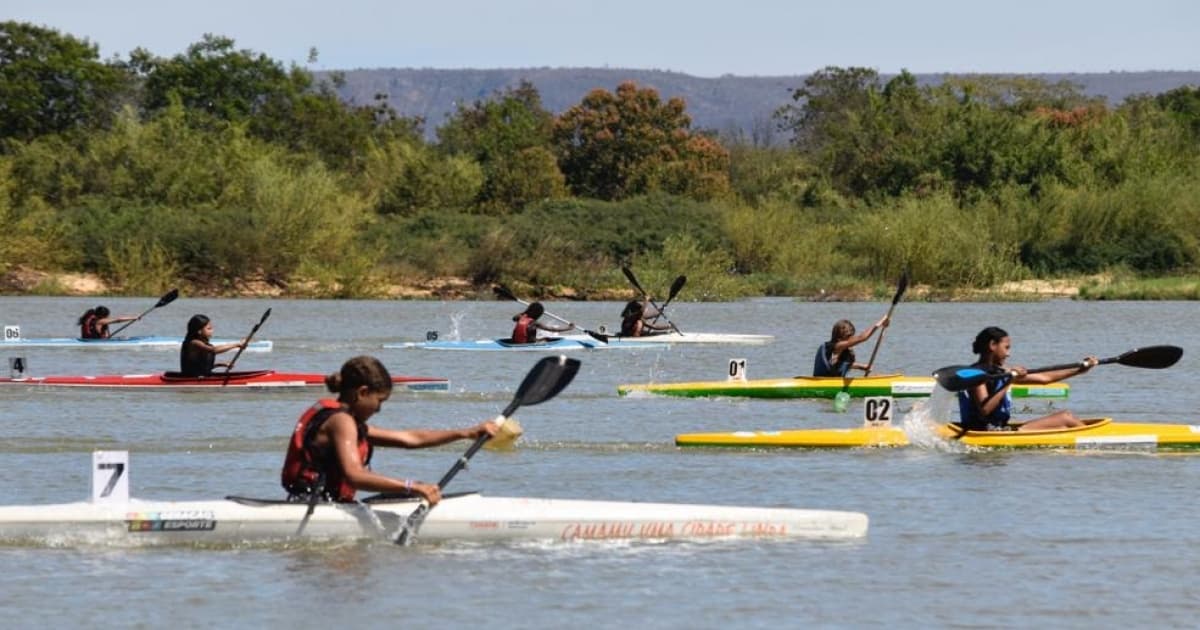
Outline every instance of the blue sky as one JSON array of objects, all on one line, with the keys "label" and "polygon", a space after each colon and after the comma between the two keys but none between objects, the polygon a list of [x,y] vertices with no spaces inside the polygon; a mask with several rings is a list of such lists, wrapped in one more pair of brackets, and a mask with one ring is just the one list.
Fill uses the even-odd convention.
[{"label": "blue sky", "polygon": [[207,32],[232,37],[240,48],[262,52],[278,60],[305,65],[311,46],[320,52],[313,70],[394,67],[442,68],[603,67],[669,70],[700,76],[805,74],[826,66],[865,66],[884,72],[1080,72],[1163,70],[1200,70],[1200,2],[1193,0],[1038,0],[861,0],[857,1],[757,0],[489,0],[423,1],[297,0],[211,0],[184,2],[169,0],[6,0],[0,18],[45,25],[99,45],[103,57],[124,56],[139,46],[161,56],[177,55]]}]

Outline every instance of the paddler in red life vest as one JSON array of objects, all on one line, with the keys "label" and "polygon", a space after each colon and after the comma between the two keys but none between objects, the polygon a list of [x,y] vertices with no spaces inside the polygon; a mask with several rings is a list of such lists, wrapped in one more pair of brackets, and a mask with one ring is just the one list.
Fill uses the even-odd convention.
[{"label": "paddler in red life vest", "polygon": [[659,314],[657,310],[650,309],[641,301],[636,299],[628,302],[622,312],[621,337],[639,337],[663,333],[671,330],[671,326],[667,324],[657,324],[652,319]]},{"label": "paddler in red life vest", "polygon": [[368,466],[374,446],[412,449],[436,446],[463,439],[475,439],[483,435],[495,436],[498,426],[489,420],[467,429],[453,430],[415,429],[396,430],[367,425],[368,420],[379,411],[390,395],[393,385],[389,372],[375,357],[359,356],[346,361],[339,372],[325,377],[327,389],[338,394],[337,400],[322,399],[308,409],[300,418],[289,442],[281,477],[282,484],[292,500],[311,500],[315,494],[320,498],[341,502],[353,502],[357,490],[420,495],[432,505],[441,500],[441,493],[436,483],[394,478],[375,473]]},{"label": "paddler in red life vest", "polygon": [[110,317],[110,310],[102,305],[88,310],[79,318],[80,334],[80,339],[106,339],[110,337],[109,324],[114,323],[133,321],[137,320],[139,316],[122,316]]},{"label": "paddler in red life vest", "polygon": [[573,323],[569,322],[563,327],[555,327],[538,321],[544,312],[544,306],[539,302],[534,302],[529,304],[523,312],[512,317],[515,324],[509,342],[516,344],[533,343],[537,341],[537,330],[559,333],[569,331],[575,327]]}]

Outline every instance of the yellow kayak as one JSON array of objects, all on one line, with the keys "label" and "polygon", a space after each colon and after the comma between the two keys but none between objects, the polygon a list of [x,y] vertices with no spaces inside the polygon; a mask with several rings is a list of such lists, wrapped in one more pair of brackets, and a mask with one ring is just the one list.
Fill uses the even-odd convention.
[{"label": "yellow kayak", "polygon": [[[886,396],[897,398],[929,397],[936,383],[933,377],[892,374],[866,377],[802,377],[770,379],[618,385],[618,393],[623,396],[638,393],[683,397],[814,398],[833,398],[840,392],[846,391],[851,397]],[[1069,387],[1066,383],[1048,384],[1015,384],[1010,391],[1014,397],[1067,399]]]},{"label": "yellow kayak", "polygon": [[[1168,450],[1185,450],[1200,449],[1200,425],[1113,422],[1110,418],[1086,419],[1086,426],[1069,429],[1017,431],[963,431],[954,424],[937,425],[935,433],[939,438],[977,447],[1006,448],[1052,448],[1105,449],[1154,448]],[[896,447],[910,445],[910,439],[903,429],[890,425],[877,428],[826,429],[682,434],[675,437],[676,446],[689,446],[780,448],[784,447],[807,448]]]}]

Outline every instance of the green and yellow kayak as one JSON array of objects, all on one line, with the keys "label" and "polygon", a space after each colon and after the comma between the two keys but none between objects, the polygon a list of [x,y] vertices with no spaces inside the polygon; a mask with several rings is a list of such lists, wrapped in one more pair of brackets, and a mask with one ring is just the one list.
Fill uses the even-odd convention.
[{"label": "green and yellow kayak", "polygon": [[[1015,431],[963,431],[954,424],[937,425],[932,432],[940,439],[959,442],[974,447],[1021,448],[1117,449],[1122,450],[1152,448],[1164,450],[1200,450],[1200,425],[1113,422],[1110,418],[1086,419],[1086,426],[1069,429]],[[690,447],[816,448],[894,447],[911,445],[910,438],[902,428],[890,425],[877,428],[826,429],[682,434],[675,437],[675,445]]]},{"label": "green and yellow kayak", "polygon": [[[803,377],[750,380],[736,380],[618,385],[618,393],[623,396],[642,393],[681,397],[811,398],[833,399],[839,392],[846,391],[851,397],[886,396],[897,398],[930,397],[936,382],[933,377],[894,375],[844,378],[830,377]],[[1069,387],[1065,382],[1045,385],[1019,384],[1012,386],[1011,393],[1015,397],[1067,399]]]}]

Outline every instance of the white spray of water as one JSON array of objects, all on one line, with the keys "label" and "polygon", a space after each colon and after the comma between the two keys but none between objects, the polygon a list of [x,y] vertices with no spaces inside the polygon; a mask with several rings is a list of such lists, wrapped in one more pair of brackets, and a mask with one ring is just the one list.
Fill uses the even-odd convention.
[{"label": "white spray of water", "polygon": [[957,403],[956,394],[939,387],[935,387],[930,397],[916,402],[908,413],[904,415],[901,425],[911,444],[920,448],[950,452],[966,452],[969,447],[958,441],[944,439],[938,435],[937,428],[941,425],[953,421],[953,410]]}]

